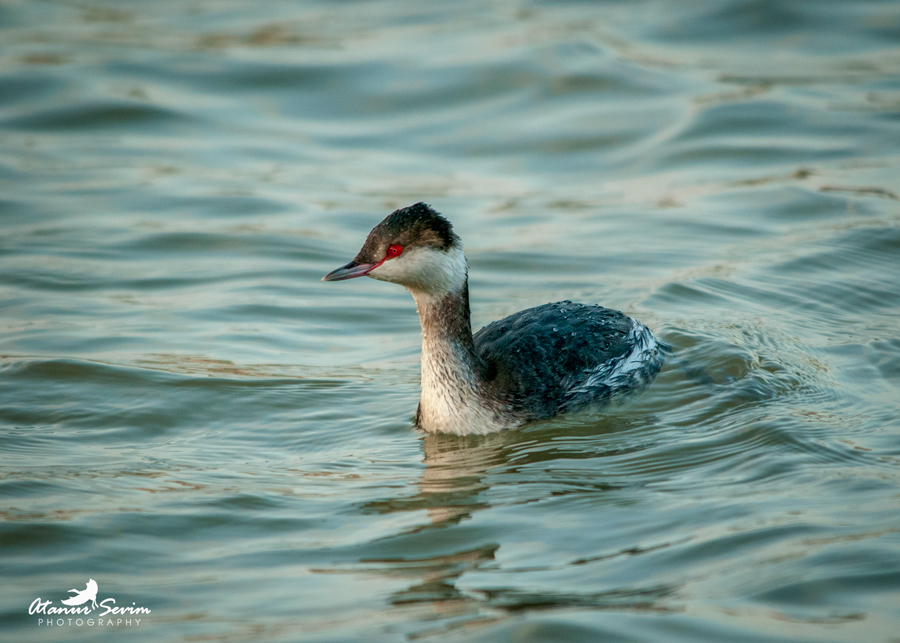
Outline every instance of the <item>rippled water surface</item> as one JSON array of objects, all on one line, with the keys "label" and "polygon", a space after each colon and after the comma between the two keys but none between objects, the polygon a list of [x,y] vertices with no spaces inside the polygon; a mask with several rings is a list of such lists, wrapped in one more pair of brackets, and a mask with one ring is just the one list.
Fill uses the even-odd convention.
[{"label": "rippled water surface", "polygon": [[[615,2],[310,2],[19,0],[0,4],[0,586],[0,639],[12,641],[896,641],[900,627],[900,3],[734,0]],[[674,349],[665,368],[648,392],[623,406],[479,438],[419,434],[410,422],[418,397],[420,336],[413,301],[400,287],[368,280],[322,284],[319,277],[353,257],[369,229],[390,211],[422,199],[450,217],[467,246],[475,328],[523,308],[562,299],[601,303],[640,318]],[[139,622],[53,622],[28,610],[37,597],[58,606],[93,578],[99,598],[151,609]]]}]

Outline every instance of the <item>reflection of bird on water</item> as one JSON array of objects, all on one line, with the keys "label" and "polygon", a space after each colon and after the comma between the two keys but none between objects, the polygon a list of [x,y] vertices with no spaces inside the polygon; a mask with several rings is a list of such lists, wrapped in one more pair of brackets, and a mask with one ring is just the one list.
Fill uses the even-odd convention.
[{"label": "reflection of bird on water", "polygon": [[421,203],[393,212],[373,229],[354,260],[323,277],[326,282],[365,276],[402,285],[410,290],[416,302],[422,327],[422,391],[415,423],[425,431],[464,434],[483,434],[586,408],[645,385],[659,372],[663,359],[658,342],[647,327],[616,310],[565,301],[524,310],[486,326],[473,336],[471,329],[466,260],[461,243],[449,222],[427,205]]}]

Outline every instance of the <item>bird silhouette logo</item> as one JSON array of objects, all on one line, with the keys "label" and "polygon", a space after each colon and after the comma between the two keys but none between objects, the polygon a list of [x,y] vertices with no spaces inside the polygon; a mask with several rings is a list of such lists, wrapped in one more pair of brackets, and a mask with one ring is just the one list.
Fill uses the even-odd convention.
[{"label": "bird silhouette logo", "polygon": [[61,601],[64,605],[75,606],[81,605],[90,601],[94,609],[98,607],[96,599],[98,591],[98,586],[95,580],[89,579],[84,590],[72,589],[68,591],[76,595]]}]

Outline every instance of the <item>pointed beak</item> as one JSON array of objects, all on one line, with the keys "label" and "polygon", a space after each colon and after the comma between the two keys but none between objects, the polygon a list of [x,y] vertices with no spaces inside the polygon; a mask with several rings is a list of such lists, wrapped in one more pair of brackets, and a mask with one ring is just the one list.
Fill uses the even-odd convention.
[{"label": "pointed beak", "polygon": [[345,280],[364,276],[377,267],[377,264],[358,263],[353,260],[347,264],[329,273],[322,278],[322,281],[334,281]]}]

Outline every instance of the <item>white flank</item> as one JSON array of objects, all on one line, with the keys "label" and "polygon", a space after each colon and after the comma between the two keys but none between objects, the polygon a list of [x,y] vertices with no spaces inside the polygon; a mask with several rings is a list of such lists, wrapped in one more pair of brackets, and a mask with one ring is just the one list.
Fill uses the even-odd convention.
[{"label": "white flank", "polygon": [[628,341],[634,345],[631,352],[621,357],[609,360],[598,366],[581,385],[572,389],[571,394],[585,393],[601,385],[606,385],[610,387],[613,395],[641,386],[641,382],[648,370],[654,372],[652,365],[660,360],[658,341],[648,328],[636,320],[631,319],[632,327],[628,335]]}]

